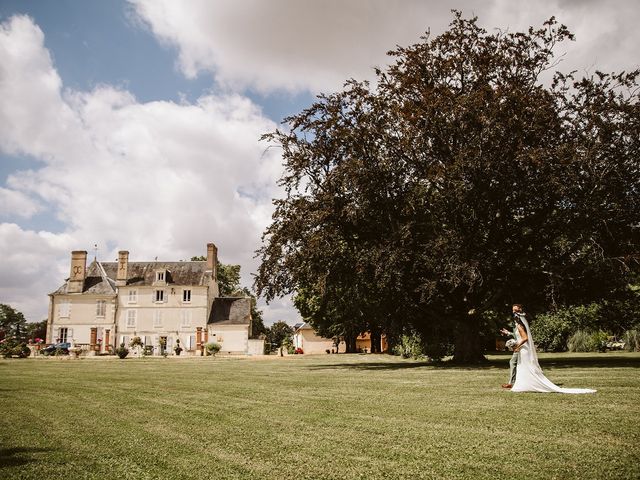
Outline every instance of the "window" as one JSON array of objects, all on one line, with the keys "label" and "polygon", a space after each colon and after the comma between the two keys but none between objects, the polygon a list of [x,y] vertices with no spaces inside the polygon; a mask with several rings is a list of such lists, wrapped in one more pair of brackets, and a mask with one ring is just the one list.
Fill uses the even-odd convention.
[{"label": "window", "polygon": [[164,281],[165,279],[165,272],[156,272],[156,281]]},{"label": "window", "polygon": [[70,307],[70,302],[67,300],[62,300],[58,307],[59,309],[59,317],[69,317]]},{"label": "window", "polygon": [[156,310],[155,312],[154,310],[153,325],[155,327],[162,327],[162,311],[160,310]]},{"label": "window", "polygon": [[164,290],[155,290],[155,302],[164,302]]},{"label": "window", "polygon": [[103,317],[105,316],[106,308],[106,301],[102,300],[98,300],[96,304],[96,316],[99,317]]},{"label": "window", "polygon": [[189,338],[188,349],[190,350],[194,350],[196,347],[196,339],[195,335],[190,335]]},{"label": "window", "polygon": [[58,332],[58,338],[59,342],[64,343],[66,343],[67,342],[69,337],[68,332],[68,328],[60,328]]},{"label": "window", "polygon": [[137,290],[129,290],[128,293],[128,303],[137,303]]},{"label": "window", "polygon": [[183,302],[191,302],[191,290],[183,290]]},{"label": "window", "polygon": [[192,315],[192,311],[190,310],[182,310],[181,313],[181,326],[184,327],[188,327],[191,325]]},{"label": "window", "polygon": [[127,313],[127,319],[126,324],[127,328],[135,328],[136,326],[137,312],[136,310],[128,310]]}]

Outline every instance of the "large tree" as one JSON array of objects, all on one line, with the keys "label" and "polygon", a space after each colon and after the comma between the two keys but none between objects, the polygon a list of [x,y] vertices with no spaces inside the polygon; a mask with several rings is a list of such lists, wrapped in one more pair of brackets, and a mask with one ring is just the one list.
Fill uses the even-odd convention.
[{"label": "large tree", "polygon": [[552,18],[540,28],[516,33],[489,33],[456,11],[449,30],[436,38],[424,37],[420,43],[390,52],[397,59],[386,71],[379,70],[376,87],[350,80],[342,92],[320,97],[310,108],[287,119],[289,130],[272,132],[264,137],[282,147],[286,170],[281,180],[287,197],[275,201],[274,220],[265,232],[256,290],[268,300],[287,293],[304,291],[303,299],[314,298],[309,321],[324,330],[334,327],[395,332],[410,327],[437,341],[451,339],[458,361],[481,360],[480,324],[484,312],[504,310],[511,302],[526,303],[534,312],[556,304],[583,302],[623,295],[632,274],[638,270],[640,211],[640,109],[638,101],[638,71],[576,79],[570,74],[556,73],[552,82],[541,82],[541,74],[555,67],[554,46],[574,36]]}]

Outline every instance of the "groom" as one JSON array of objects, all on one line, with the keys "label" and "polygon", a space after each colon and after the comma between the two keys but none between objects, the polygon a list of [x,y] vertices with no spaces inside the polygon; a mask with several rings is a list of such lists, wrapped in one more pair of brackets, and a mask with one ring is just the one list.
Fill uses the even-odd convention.
[{"label": "groom", "polygon": [[[510,362],[510,373],[509,382],[502,385],[502,388],[509,389],[514,385],[516,378],[517,365],[519,358],[519,352],[514,350]],[[514,304],[512,307],[512,314],[514,322],[513,325],[513,332],[503,328],[500,331],[503,335],[512,336],[515,340],[516,336],[516,332],[517,324],[516,319],[518,314],[523,314],[522,305],[518,304]]]}]

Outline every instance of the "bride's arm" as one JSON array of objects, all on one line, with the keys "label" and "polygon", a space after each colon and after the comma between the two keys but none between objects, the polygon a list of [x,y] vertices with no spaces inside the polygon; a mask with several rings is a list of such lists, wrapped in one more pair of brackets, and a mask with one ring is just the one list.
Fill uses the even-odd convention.
[{"label": "bride's arm", "polygon": [[527,333],[524,327],[519,323],[517,324],[518,332],[520,337],[520,341],[518,342],[514,348],[514,352],[518,352],[523,344],[527,342],[528,338]]}]

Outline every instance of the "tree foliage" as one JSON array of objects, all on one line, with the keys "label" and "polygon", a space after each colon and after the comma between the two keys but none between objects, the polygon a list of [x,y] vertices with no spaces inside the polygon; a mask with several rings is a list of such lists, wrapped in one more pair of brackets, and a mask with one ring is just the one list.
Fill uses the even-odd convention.
[{"label": "tree foliage", "polygon": [[266,339],[270,347],[271,352],[272,351],[276,350],[284,345],[291,342],[291,338],[294,332],[292,327],[283,321],[276,321],[267,331],[267,335]]},{"label": "tree foliage", "polygon": [[550,86],[539,80],[542,73],[555,67],[554,46],[574,36],[553,18],[526,32],[488,33],[477,25],[477,18],[466,19],[456,11],[449,30],[437,37],[424,36],[420,43],[389,52],[396,60],[387,70],[377,70],[377,87],[351,80],[340,93],[321,95],[311,107],[285,120],[289,128],[269,133],[263,137],[282,148],[286,171],[280,181],[287,195],[275,201],[273,221],[264,234],[256,291],[268,299],[297,291],[297,305],[319,331],[361,332],[373,328],[395,336],[410,328],[439,344],[453,341],[457,360],[474,361],[482,358],[480,331],[484,312],[503,311],[512,302],[525,303],[533,313],[558,305],[586,303],[625,295],[631,275],[638,271],[640,211],[640,107],[638,103],[638,71],[616,74],[599,73],[577,80],[573,73],[556,73]]},{"label": "tree foliage", "polygon": [[7,304],[0,304],[0,340],[7,339],[12,339],[19,342],[23,342],[27,339],[28,333],[28,324],[23,314]]},{"label": "tree foliage", "polygon": [[30,340],[30,341],[34,341],[39,338],[39,339],[43,340],[46,338],[47,318],[39,322],[28,322],[25,327],[27,328],[25,330],[26,338]]}]

